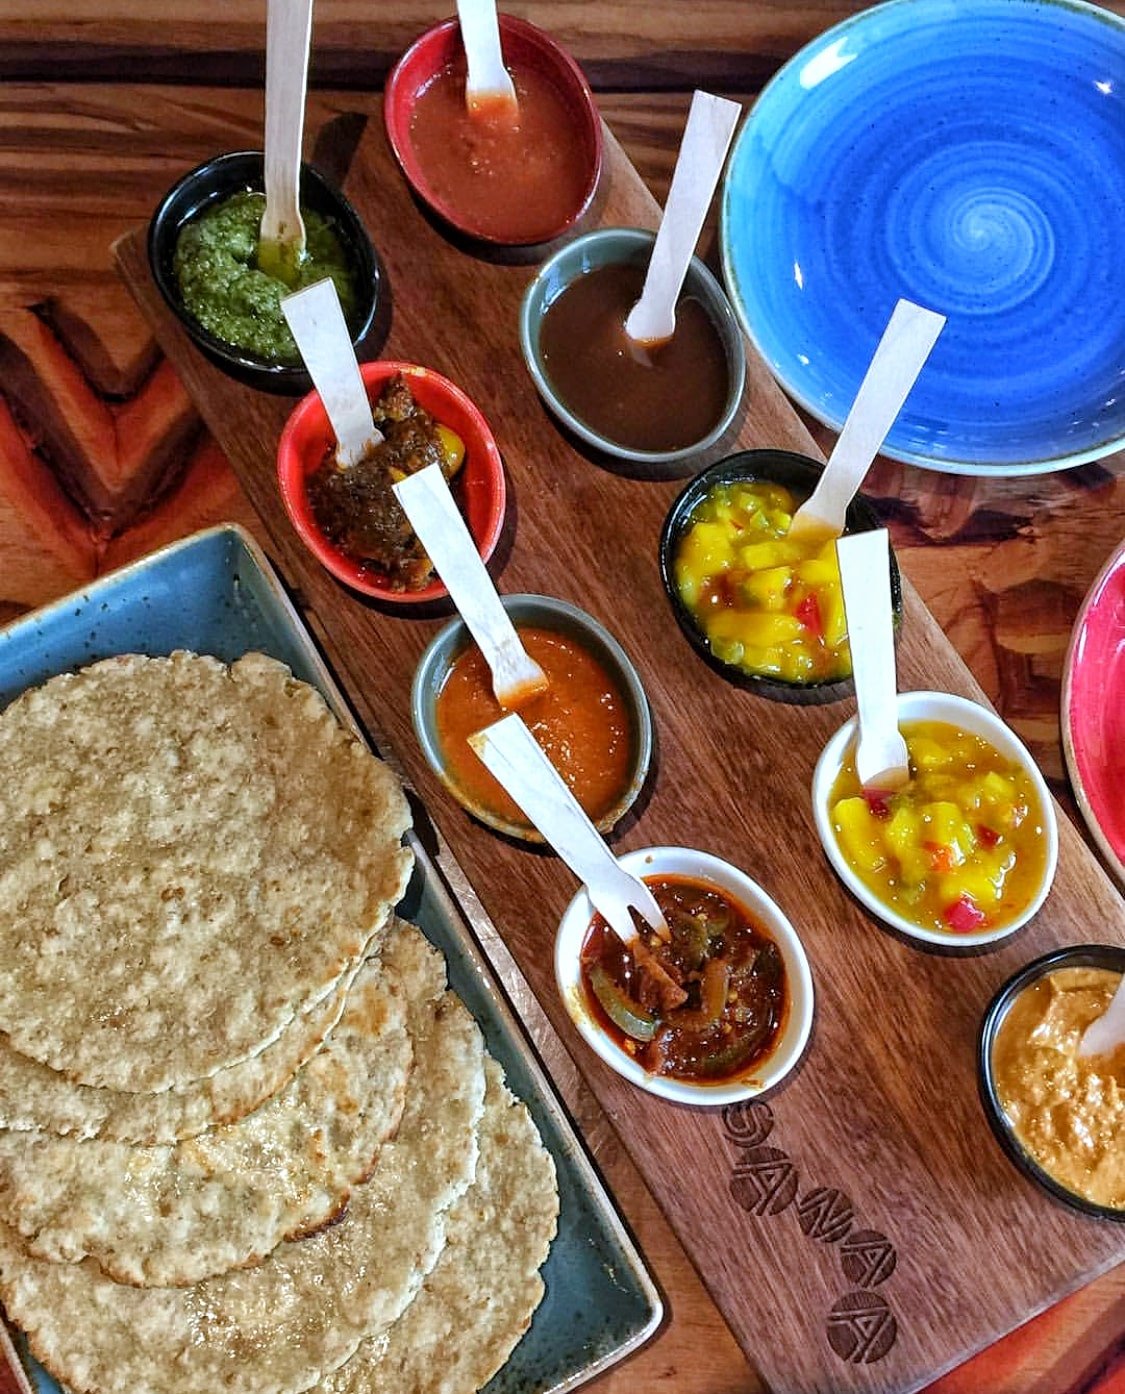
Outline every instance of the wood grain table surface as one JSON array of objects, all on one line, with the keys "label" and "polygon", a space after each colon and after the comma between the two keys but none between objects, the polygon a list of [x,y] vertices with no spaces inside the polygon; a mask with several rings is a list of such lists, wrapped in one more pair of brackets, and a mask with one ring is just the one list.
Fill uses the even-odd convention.
[{"label": "wood grain table surface", "polygon": [[[144,220],[161,191],[190,164],[223,148],[255,144],[262,99],[249,85],[261,67],[259,7],[229,25],[214,21],[214,9],[173,3],[158,24],[146,6],[0,7],[0,71],[16,79],[60,73],[97,82],[10,82],[0,89],[0,614],[9,618],[206,522],[233,518],[261,531],[219,452],[112,275],[109,243]],[[1058,682],[1069,630],[1084,590],[1125,530],[1122,458],[1031,481],[952,479],[884,462],[876,468],[874,494],[889,520],[902,565],[990,697],[1030,744],[1065,799],[1057,725]],[[602,110],[656,194],[663,196],[687,100],[682,92],[657,90],[712,72],[730,91],[750,94],[766,72],[808,37],[855,6],[700,6],[692,45],[668,6],[609,6],[592,24],[592,6],[565,3],[521,6],[521,11],[565,36],[602,83],[628,84],[630,92],[602,92]],[[703,1393],[761,1389],[620,1150],[611,1129],[595,1115],[591,1126],[597,1156],[658,1272],[673,1320],[654,1344],[600,1388],[658,1387]],[[1125,1280],[1121,1272],[1107,1274],[935,1386],[944,1394],[987,1388],[1029,1394],[1124,1388]],[[314,97],[310,112],[310,141],[326,122],[340,133],[361,128],[366,95],[393,53],[435,15],[401,6],[348,61],[373,8],[321,1],[317,21],[330,37],[326,71],[358,91],[324,91]],[[247,85],[225,89],[121,83],[119,76],[169,76],[181,83],[208,78]],[[82,24],[80,43],[66,24],[76,12]],[[714,69],[699,57],[722,53]]]}]

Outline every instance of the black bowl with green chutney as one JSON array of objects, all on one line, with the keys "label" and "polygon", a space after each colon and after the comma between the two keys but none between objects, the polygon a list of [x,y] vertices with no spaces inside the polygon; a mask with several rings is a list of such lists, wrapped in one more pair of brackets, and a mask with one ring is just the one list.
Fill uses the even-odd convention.
[{"label": "black bowl with green chutney", "polygon": [[[721,486],[756,483],[781,485],[799,504],[813,493],[824,466],[808,457],[790,451],[766,448],[739,452],[717,462],[691,480],[673,502],[665,521],[658,549],[663,583],[679,626],[698,654],[726,679],[770,699],[793,704],[817,705],[838,701],[855,693],[851,676],[791,680],[762,671],[750,671],[736,662],[726,661],[714,651],[704,627],[680,593],[675,566],[684,539],[708,496]],[[872,506],[862,495],[856,495],[846,514],[846,532],[874,530],[883,525]],[[901,629],[903,603],[900,574],[892,548],[889,561],[891,594],[896,639]]]},{"label": "black bowl with green chutney", "polygon": [[374,249],[357,213],[341,192],[313,167],[302,163],[299,199],[306,226],[308,250],[293,288],[265,276],[255,264],[256,230],[263,205],[263,153],[245,150],[216,156],[185,175],[164,197],[151,219],[148,237],[149,264],[159,290],[195,344],[215,364],[234,377],[257,388],[284,394],[304,394],[312,385],[280,312],[279,299],[291,290],[331,275],[338,287],[353,344],[358,345],[372,328],[379,296],[379,271]]}]

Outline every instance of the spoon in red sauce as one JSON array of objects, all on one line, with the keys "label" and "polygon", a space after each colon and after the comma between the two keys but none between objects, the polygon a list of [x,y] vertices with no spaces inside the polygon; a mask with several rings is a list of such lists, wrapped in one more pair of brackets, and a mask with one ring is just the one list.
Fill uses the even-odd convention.
[{"label": "spoon in red sauce", "polygon": [[469,736],[469,745],[560,858],[583,883],[592,904],[631,952],[638,968],[647,975],[659,993],[662,1007],[668,1011],[682,1004],[687,995],[652,954],[633,917],[634,910],[662,940],[670,940],[671,932],[664,914],[651,889],[619,863],[559,773],[518,714],[512,714]]},{"label": "spoon in red sauce", "polygon": [[626,318],[624,329],[628,338],[643,346],[657,345],[672,338],[676,325],[676,305],[742,109],[738,103],[697,90],[693,97],[665,208],[640,296]]},{"label": "spoon in red sauce", "polygon": [[299,205],[299,185],[308,61],[311,30],[312,0],[269,0],[267,15],[266,92],[264,151],[264,177],[265,207],[260,225],[257,261],[259,269],[290,287],[296,284],[299,265],[305,256],[306,232]]},{"label": "spoon in red sauce", "polygon": [[512,712],[548,688],[548,679],[542,667],[527,653],[490,577],[440,467],[432,464],[393,485],[393,491],[492,672],[494,694],[501,707]]},{"label": "spoon in red sauce", "polygon": [[483,121],[512,124],[518,120],[519,108],[514,82],[503,61],[495,0],[457,0],[457,11],[467,64],[466,103],[471,115]]}]

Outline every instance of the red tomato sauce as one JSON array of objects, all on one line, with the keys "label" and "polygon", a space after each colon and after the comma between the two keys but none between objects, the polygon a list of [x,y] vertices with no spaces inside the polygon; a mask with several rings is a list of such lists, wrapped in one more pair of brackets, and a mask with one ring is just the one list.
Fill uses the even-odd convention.
[{"label": "red tomato sauce", "polygon": [[437,200],[455,210],[460,220],[483,236],[505,241],[532,243],[551,237],[580,210],[586,195],[591,170],[566,100],[546,76],[532,68],[512,70],[519,110],[514,123],[505,108],[467,111],[464,60],[444,67],[420,94],[411,117],[410,136],[417,161]]},{"label": "red tomato sauce", "polygon": [[[548,690],[520,707],[520,716],[594,822],[611,812],[628,786],[634,742],[632,723],[623,693],[598,659],[574,639],[555,631],[523,626],[517,628],[525,648],[544,670],[549,680]],[[481,651],[472,645],[456,659],[443,683],[436,702],[436,727],[450,776],[480,807],[512,823],[527,827],[527,818],[469,747],[467,737],[505,715],[493,693],[491,675]]]}]

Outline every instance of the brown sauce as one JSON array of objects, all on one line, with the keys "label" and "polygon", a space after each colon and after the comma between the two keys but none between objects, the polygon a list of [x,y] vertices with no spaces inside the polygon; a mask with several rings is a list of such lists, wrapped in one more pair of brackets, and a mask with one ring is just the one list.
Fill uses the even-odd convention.
[{"label": "brown sauce", "polygon": [[[667,943],[645,928],[643,941],[661,973],[657,976],[624,945],[599,914],[592,922],[581,951],[582,979],[589,1010],[606,1034],[651,1073],[703,1083],[719,1083],[746,1075],[773,1051],[784,1024],[789,1002],[781,951],[744,906],[715,889],[681,877],[645,878],[672,930]],[[664,974],[682,990],[672,999]]]},{"label": "brown sauce", "polygon": [[[519,635],[530,656],[544,669],[549,681],[548,690],[520,707],[520,715],[590,817],[596,822],[615,807],[628,785],[633,751],[632,723],[623,693],[597,658],[573,638],[556,631],[518,626]],[[525,815],[485,767],[467,743],[467,737],[505,715],[493,693],[491,673],[480,650],[473,645],[456,659],[443,683],[436,702],[436,728],[451,779],[479,806],[512,824],[528,827]]]},{"label": "brown sauce", "polygon": [[721,338],[703,304],[688,296],[678,301],[675,334],[667,343],[648,350],[631,342],[623,331],[626,317],[641,293],[646,267],[627,264],[609,264],[578,277],[550,303],[540,327],[539,346],[544,371],[561,402],[586,425],[620,446],[641,451],[660,452],[686,448],[706,437],[722,417],[729,391],[729,371]]},{"label": "brown sauce", "polygon": [[442,69],[421,93],[411,116],[410,135],[417,163],[438,200],[455,211],[460,221],[482,236],[506,241],[532,243],[556,235],[561,226],[577,214],[585,200],[590,174],[590,163],[566,100],[546,76],[532,68],[512,70],[519,110],[514,123],[506,107],[468,112],[465,96],[465,67],[463,59]]}]

